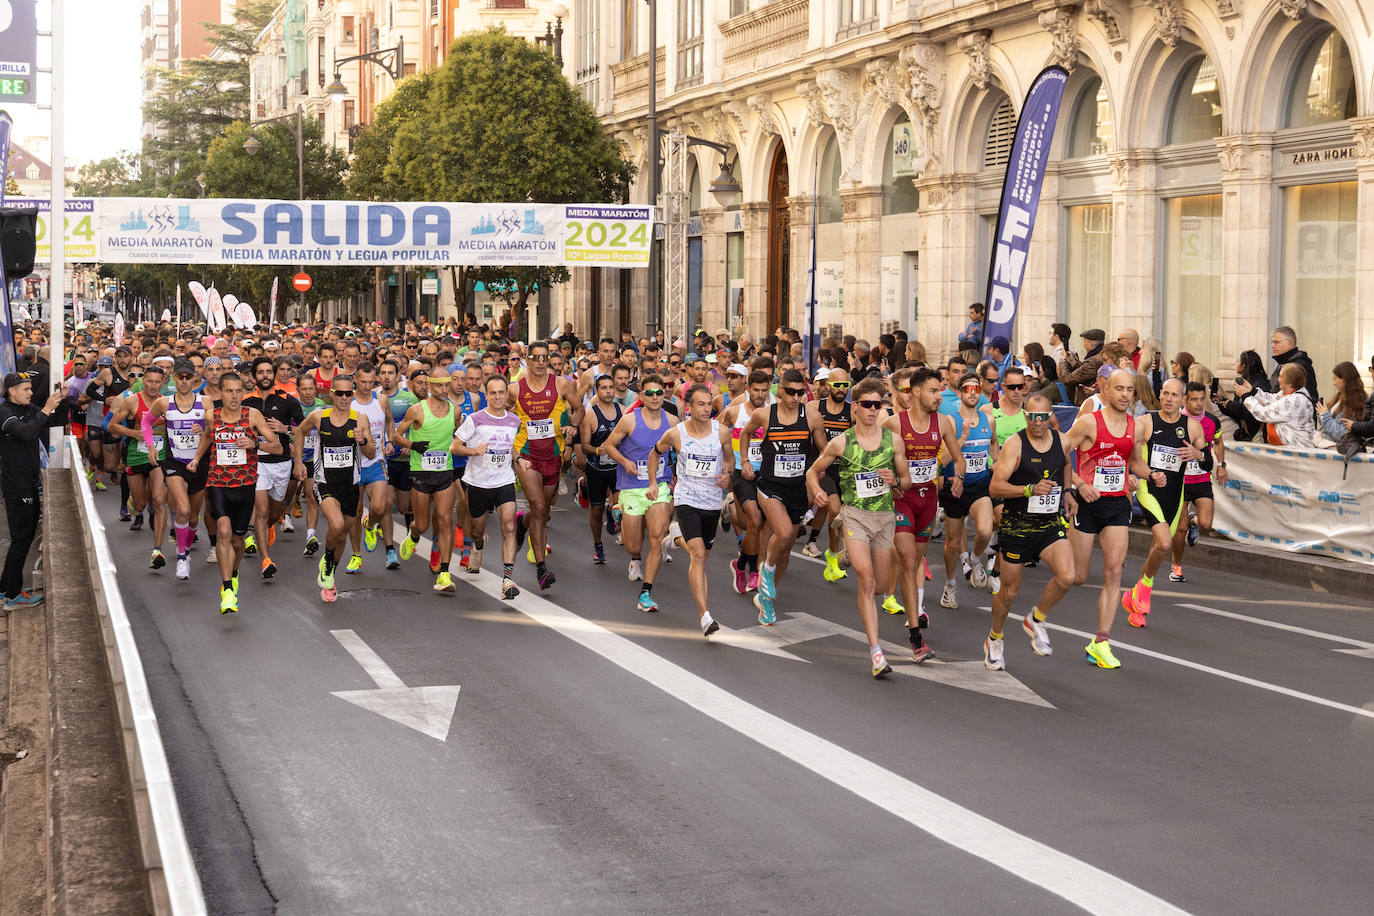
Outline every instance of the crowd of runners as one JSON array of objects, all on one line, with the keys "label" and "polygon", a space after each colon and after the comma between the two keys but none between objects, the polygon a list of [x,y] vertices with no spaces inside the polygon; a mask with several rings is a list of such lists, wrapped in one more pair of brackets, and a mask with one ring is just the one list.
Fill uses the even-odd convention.
[{"label": "crowd of runners", "polygon": [[[760,339],[705,334],[667,346],[628,334],[591,341],[570,333],[521,345],[486,327],[287,326],[217,337],[148,323],[117,345],[104,327],[83,327],[62,372],[73,404],[71,432],[83,440],[89,481],[119,496],[122,519],[150,538],[149,567],[189,580],[196,548],[220,583],[218,611],[234,614],[252,594],[241,578],[312,575],[323,603],[337,600],[339,579],[375,563],[408,576],[424,543],[434,592],[454,593],[456,579],[500,566],[503,597],[556,586],[548,537],[552,507],[561,498],[587,512],[588,551],[557,562],[611,565],[607,540],[620,548],[639,612],[661,610],[653,589],[679,550],[704,636],[720,629],[709,608],[725,586],[752,602],[759,624],[773,626],[780,608],[805,609],[825,587],[852,583],[875,677],[891,671],[879,642],[879,611],[904,616],[914,662],[933,658],[925,584],[940,570],[938,606],[958,609],[963,587],[991,595],[992,624],[982,649],[987,667],[1004,668],[1004,630],[1013,614],[1035,655],[1052,654],[1046,618],[1071,586],[1086,583],[1095,551],[1103,568],[1095,634],[1083,651],[1100,668],[1120,667],[1109,642],[1118,606],[1133,627],[1147,626],[1154,577],[1168,559],[1172,579],[1183,581],[1182,552],[1212,520],[1211,481],[1226,469],[1209,386],[1169,376],[1147,410],[1130,354],[1100,361],[1080,407],[1046,387],[1033,358],[1012,358],[1003,339],[992,340],[991,359],[968,353],[932,365],[920,344],[886,334],[875,347],[852,338],[828,340],[807,360],[795,330]],[[1140,516],[1155,536],[1136,583],[1123,593],[1129,525]],[[720,540],[731,555],[728,580],[711,589],[706,562]],[[1037,597],[1021,599],[1022,570],[1039,564],[1052,575]],[[303,563],[282,557],[278,533],[304,527]],[[823,564],[792,565],[794,550]],[[928,543],[941,536],[942,555],[928,556]],[[1083,343],[1101,345],[1102,331],[1087,331]]]}]

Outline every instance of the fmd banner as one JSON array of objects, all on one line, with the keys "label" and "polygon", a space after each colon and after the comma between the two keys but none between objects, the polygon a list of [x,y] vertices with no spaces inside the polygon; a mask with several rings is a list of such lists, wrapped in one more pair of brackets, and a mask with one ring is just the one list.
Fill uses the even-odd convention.
[{"label": "fmd banner", "polygon": [[336,266],[412,265],[419,266],[644,266],[648,265],[652,214],[647,206],[459,203],[106,198],[98,201],[100,259],[106,262]]},{"label": "fmd banner", "polygon": [[1064,88],[1068,75],[1064,69],[1051,65],[1037,76],[1026,96],[1007,165],[989,273],[984,330],[984,348],[997,336],[1013,339],[1013,327],[1042,185]]}]

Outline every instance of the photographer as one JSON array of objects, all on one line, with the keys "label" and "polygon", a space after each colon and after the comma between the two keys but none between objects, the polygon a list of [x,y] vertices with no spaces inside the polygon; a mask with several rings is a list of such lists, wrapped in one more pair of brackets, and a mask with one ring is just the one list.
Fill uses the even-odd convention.
[{"label": "photographer", "polygon": [[61,390],[52,391],[41,410],[32,403],[34,395],[33,382],[25,373],[12,373],[4,377],[0,393],[7,400],[0,404],[0,490],[4,498],[11,541],[0,582],[3,600],[0,604],[0,613],[7,615],[13,609],[42,603],[42,594],[30,595],[22,591],[24,567],[29,550],[36,535],[41,511],[40,490],[41,450],[46,448],[45,433],[49,427],[62,425],[67,421],[72,401],[64,397]]}]

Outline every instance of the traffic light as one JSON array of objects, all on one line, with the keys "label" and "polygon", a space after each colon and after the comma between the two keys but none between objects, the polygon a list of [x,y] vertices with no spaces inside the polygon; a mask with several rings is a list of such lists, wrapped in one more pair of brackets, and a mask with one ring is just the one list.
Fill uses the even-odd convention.
[{"label": "traffic light", "polygon": [[33,272],[36,249],[36,211],[31,209],[0,208],[0,257],[3,261],[5,277],[11,281],[25,277]]}]

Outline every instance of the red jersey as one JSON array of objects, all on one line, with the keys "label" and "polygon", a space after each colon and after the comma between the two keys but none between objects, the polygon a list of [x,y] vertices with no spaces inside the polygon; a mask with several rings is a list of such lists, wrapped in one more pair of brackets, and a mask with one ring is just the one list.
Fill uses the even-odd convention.
[{"label": "red jersey", "polygon": [[1134,417],[1127,414],[1125,432],[1120,436],[1113,435],[1107,425],[1101,410],[1093,414],[1096,425],[1095,443],[1085,452],[1081,447],[1078,451],[1078,476],[1098,489],[1102,496],[1125,496],[1127,492],[1129,459],[1135,447],[1134,436]]},{"label": "red jersey", "polygon": [[537,390],[531,387],[528,375],[518,380],[514,386],[515,396],[512,409],[522,422],[513,447],[517,453],[533,459],[549,460],[561,456],[564,444],[562,430],[570,418],[570,411],[559,390],[557,376],[549,372],[542,388]]},{"label": "red jersey", "polygon": [[211,437],[207,486],[222,487],[255,486],[257,475],[257,447],[242,448],[237,441],[241,436],[256,440],[256,435],[249,421],[249,414],[246,408],[241,410],[239,419],[233,422],[225,422],[221,417],[221,410],[217,408],[212,411],[208,427]]},{"label": "red jersey", "polygon": [[912,423],[909,410],[902,410],[899,415],[899,422],[902,439],[913,485],[919,495],[925,496],[926,485],[934,486],[938,468],[938,457],[942,441],[939,417],[937,413],[930,413],[926,430],[917,431]]}]

